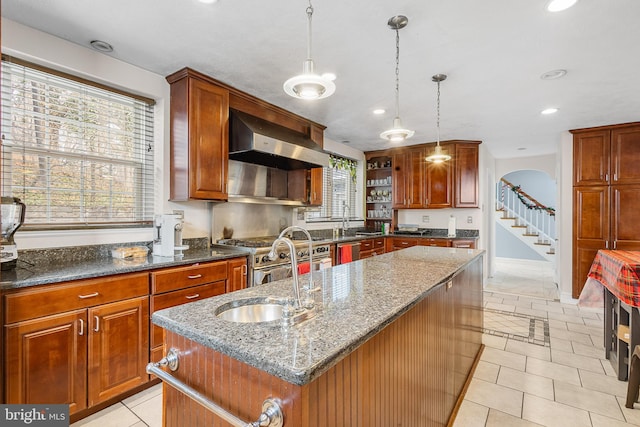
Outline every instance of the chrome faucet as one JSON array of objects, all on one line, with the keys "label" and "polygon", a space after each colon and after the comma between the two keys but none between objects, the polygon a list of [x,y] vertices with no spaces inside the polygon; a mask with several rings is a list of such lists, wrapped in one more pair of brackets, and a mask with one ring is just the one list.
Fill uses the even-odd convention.
[{"label": "chrome faucet", "polygon": [[294,309],[298,310],[302,307],[300,295],[299,283],[298,279],[297,262],[295,247],[293,243],[289,238],[283,237],[278,237],[273,243],[270,251],[268,257],[273,260],[277,257],[277,247],[283,242],[288,248],[290,252],[290,256],[292,273],[294,293]]},{"label": "chrome faucet", "polygon": [[349,207],[345,201],[343,201],[343,205],[342,226],[342,232],[343,238],[346,234],[346,231],[349,227]]},{"label": "chrome faucet", "polygon": [[[312,244],[313,240],[310,234],[306,229],[299,226],[294,225],[286,228],[280,233],[279,238],[283,237],[288,233],[292,231],[297,230],[303,232],[307,238],[308,243],[309,263],[310,268],[309,269],[309,278],[308,291],[312,290],[314,286],[313,279],[313,249]],[[297,274],[297,267],[295,272]]]}]

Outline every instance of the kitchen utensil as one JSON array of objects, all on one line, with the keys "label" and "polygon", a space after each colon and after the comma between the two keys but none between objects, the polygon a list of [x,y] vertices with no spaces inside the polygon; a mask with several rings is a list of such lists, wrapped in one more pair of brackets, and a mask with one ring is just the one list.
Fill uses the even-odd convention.
[{"label": "kitchen utensil", "polygon": [[24,222],[26,206],[18,198],[12,197],[1,197],[0,203],[1,207],[0,215],[1,225],[1,233],[0,246],[2,246],[0,265],[1,270],[9,270],[15,268],[18,256],[17,249],[13,236],[18,229]]}]

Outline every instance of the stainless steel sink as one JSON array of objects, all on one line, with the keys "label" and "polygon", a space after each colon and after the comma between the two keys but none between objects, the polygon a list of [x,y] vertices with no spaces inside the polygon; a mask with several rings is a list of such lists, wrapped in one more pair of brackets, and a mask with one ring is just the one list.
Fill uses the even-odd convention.
[{"label": "stainless steel sink", "polygon": [[250,303],[243,305],[234,306],[234,304],[242,301],[235,301],[224,305],[217,310],[216,315],[223,320],[242,323],[251,323],[268,322],[276,320],[281,320],[283,317],[284,305],[273,303]]},{"label": "stainless steel sink", "polygon": [[264,323],[268,322],[281,323],[285,325],[290,325],[299,323],[315,316],[316,312],[314,308],[309,309],[305,308],[295,310],[291,307],[287,307],[289,300],[270,297],[264,298],[252,298],[232,301],[221,306],[216,309],[215,315],[221,319],[232,322],[243,323]]}]

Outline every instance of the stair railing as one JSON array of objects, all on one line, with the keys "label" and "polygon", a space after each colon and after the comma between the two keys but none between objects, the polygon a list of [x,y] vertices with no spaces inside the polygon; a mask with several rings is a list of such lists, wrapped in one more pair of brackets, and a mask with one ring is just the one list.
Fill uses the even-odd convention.
[{"label": "stair railing", "polygon": [[522,190],[520,186],[516,186],[503,178],[496,184],[496,209],[503,211],[503,217],[515,219],[515,226],[526,228],[525,235],[537,235],[538,239],[537,243],[550,246],[550,253],[555,253],[556,241],[555,210],[542,204]]}]

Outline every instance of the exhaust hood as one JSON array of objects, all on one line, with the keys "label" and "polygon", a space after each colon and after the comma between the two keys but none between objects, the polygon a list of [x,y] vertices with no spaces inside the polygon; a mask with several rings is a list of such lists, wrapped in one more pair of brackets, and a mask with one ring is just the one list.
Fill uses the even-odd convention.
[{"label": "exhaust hood", "polygon": [[229,159],[284,170],[308,169],[329,166],[329,155],[308,137],[281,126],[241,112],[234,110],[230,110],[229,125]]}]

